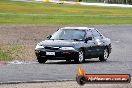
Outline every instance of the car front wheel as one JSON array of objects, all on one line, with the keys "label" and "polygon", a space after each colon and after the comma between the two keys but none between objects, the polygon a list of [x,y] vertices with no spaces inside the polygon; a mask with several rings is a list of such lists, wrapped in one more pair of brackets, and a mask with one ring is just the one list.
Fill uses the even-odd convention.
[{"label": "car front wheel", "polygon": [[76,64],[77,63],[81,63],[85,60],[84,57],[84,52],[81,50],[80,49],[78,56],[78,58],[74,60]]},{"label": "car front wheel", "polygon": [[38,62],[41,63],[41,64],[46,62],[48,60],[46,59],[41,57],[37,57]]},{"label": "car front wheel", "polygon": [[99,60],[102,61],[106,61],[109,55],[108,49],[105,49],[103,55],[99,57]]}]

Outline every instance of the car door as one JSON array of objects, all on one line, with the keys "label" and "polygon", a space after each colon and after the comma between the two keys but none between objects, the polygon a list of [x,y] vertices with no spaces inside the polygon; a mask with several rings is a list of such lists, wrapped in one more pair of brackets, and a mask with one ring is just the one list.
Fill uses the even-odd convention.
[{"label": "car door", "polygon": [[103,53],[104,47],[104,43],[103,38],[104,38],[102,34],[101,34],[95,29],[90,30],[92,31],[93,36],[94,40],[93,40],[95,44],[95,48],[96,56],[102,55],[100,54]]},{"label": "car door", "polygon": [[96,53],[95,50],[96,45],[94,41],[93,35],[91,30],[87,30],[89,31],[86,31],[86,38],[91,37],[92,37],[92,40],[88,40],[86,44],[85,42],[85,46],[86,50],[85,48],[85,52],[86,56],[85,54],[86,58],[90,58],[94,56],[95,56]]}]

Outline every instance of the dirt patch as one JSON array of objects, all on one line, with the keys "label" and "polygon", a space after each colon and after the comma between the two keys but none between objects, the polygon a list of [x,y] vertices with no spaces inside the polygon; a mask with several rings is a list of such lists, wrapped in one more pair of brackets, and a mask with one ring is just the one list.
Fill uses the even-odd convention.
[{"label": "dirt patch", "polygon": [[35,60],[35,58],[36,58],[34,53],[34,49],[37,43],[43,40],[45,40],[48,35],[51,34],[59,28],[61,27],[55,26],[39,25],[7,25],[9,26],[5,25],[1,25],[3,26],[0,26],[0,48],[5,52],[9,54],[10,54],[10,55],[13,59],[22,60]]}]

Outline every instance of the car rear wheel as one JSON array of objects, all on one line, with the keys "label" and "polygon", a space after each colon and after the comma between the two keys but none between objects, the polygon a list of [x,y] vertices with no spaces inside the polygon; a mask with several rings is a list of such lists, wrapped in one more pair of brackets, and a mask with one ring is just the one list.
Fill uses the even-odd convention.
[{"label": "car rear wheel", "polygon": [[99,60],[102,61],[107,61],[107,59],[109,55],[108,49],[105,49],[103,55],[99,57]]},{"label": "car rear wheel", "polygon": [[37,57],[38,62],[41,63],[41,64],[46,62],[48,60],[46,59],[41,57]]},{"label": "car rear wheel", "polygon": [[83,63],[81,62],[85,61],[84,56],[84,52],[81,50],[80,49],[78,56],[78,58],[74,60],[76,64],[77,63]]}]

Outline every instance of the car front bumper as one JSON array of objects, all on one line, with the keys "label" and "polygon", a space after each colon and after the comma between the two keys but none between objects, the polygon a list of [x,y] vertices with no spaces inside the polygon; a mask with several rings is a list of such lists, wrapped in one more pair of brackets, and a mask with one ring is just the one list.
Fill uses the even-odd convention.
[{"label": "car front bumper", "polygon": [[[78,51],[76,50],[51,50],[45,51],[47,50],[35,50],[35,53],[37,57],[41,57],[46,59],[49,60],[72,60],[78,58]],[[54,55],[46,55],[46,52],[53,52],[56,54]]]}]

